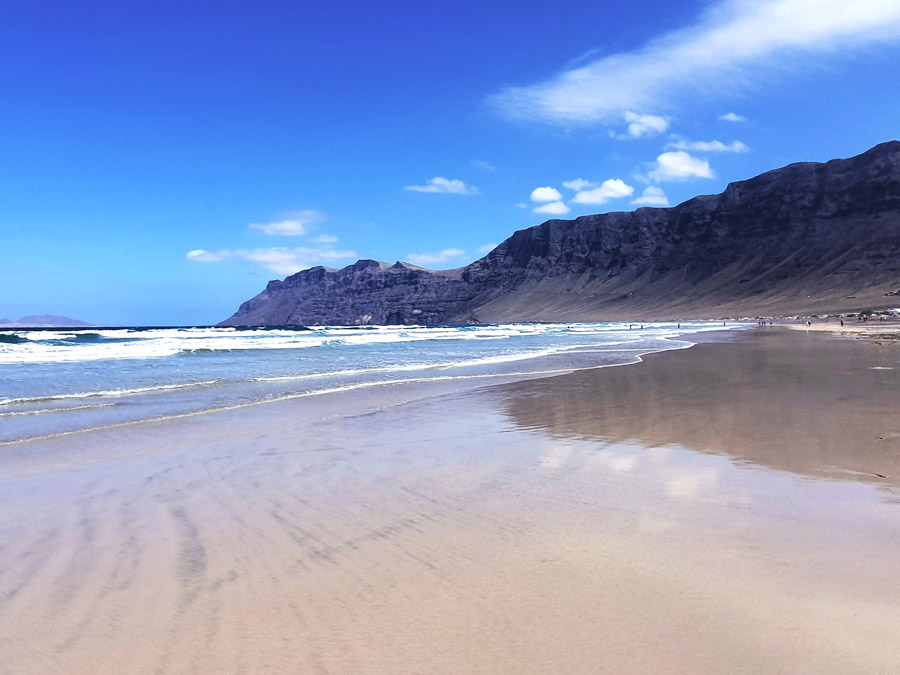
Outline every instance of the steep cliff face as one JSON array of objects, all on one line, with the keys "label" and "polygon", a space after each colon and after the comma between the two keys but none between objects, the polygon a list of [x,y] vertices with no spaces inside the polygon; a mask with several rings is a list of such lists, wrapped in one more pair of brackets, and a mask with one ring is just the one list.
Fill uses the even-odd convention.
[{"label": "steep cliff face", "polygon": [[460,279],[459,270],[435,272],[404,263],[389,264],[372,260],[361,260],[341,270],[317,267],[302,271],[288,277],[283,281],[270,281],[264,292],[242,304],[237,313],[220,325],[298,325],[423,324],[441,323],[474,296],[473,287]]},{"label": "steep cliff face", "polygon": [[271,283],[263,293],[244,304],[224,325],[271,324],[441,323],[474,321],[589,320],[802,313],[898,304],[889,294],[900,289],[900,142],[891,141],[850,159],[795,164],[730,185],[720,195],[700,196],[671,208],[642,208],[635,211],[581,217],[571,221],[553,220],[515,233],[485,257],[462,269],[434,272],[408,265],[361,261],[342,270],[314,268]]}]

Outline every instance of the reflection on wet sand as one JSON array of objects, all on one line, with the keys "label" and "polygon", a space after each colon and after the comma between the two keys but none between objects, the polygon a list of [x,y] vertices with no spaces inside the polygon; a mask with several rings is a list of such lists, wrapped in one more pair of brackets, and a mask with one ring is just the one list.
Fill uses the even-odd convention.
[{"label": "reflection on wet sand", "polygon": [[686,351],[649,355],[641,365],[578,373],[500,388],[502,411],[520,426],[541,429],[558,438],[581,437],[619,441],[636,441],[648,446],[674,444],[709,453],[726,453],[737,459],[809,476],[863,479],[900,486],[900,407],[896,406],[900,389],[900,347],[764,329],[749,333],[738,345],[705,343]]}]

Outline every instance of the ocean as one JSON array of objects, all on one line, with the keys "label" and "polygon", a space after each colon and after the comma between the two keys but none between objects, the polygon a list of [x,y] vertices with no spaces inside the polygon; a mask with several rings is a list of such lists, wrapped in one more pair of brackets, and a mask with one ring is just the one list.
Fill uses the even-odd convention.
[{"label": "ocean", "polygon": [[630,324],[618,323],[252,328],[201,327],[8,330],[0,331],[0,444],[149,419],[185,416],[279,400],[345,392],[363,388],[398,387],[414,383],[446,383],[479,385],[637,361],[642,354],[691,346],[689,334],[723,328],[719,322]]}]

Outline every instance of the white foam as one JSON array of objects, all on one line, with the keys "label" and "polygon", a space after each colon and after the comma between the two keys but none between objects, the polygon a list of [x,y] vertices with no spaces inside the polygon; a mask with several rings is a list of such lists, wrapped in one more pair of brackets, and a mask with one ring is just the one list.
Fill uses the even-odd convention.
[{"label": "white foam", "polygon": [[547,333],[560,330],[560,326],[549,325],[535,326],[487,326],[474,329],[446,327],[431,328],[411,327],[381,327],[358,329],[340,327],[301,331],[277,329],[269,330],[239,331],[229,328],[151,329],[147,330],[115,329],[89,331],[102,337],[97,341],[59,343],[77,337],[78,333],[71,331],[31,331],[21,334],[28,342],[17,344],[0,343],[0,364],[17,364],[170,357],[189,353],[268,349],[297,349],[346,345],[351,346],[439,340],[479,340],[506,339],[518,335]]},{"label": "white foam", "polygon": [[[473,359],[427,363],[395,364],[387,366],[331,371],[293,375],[250,378],[253,382],[297,381],[385,372],[411,372],[427,370],[441,370],[495,365],[533,359],[581,350],[590,352],[646,351],[639,349],[597,349],[591,344],[577,344],[541,350],[526,351]],[[631,342],[620,342],[604,343],[604,346],[610,346],[633,343]]]},{"label": "white foam", "polygon": [[10,412],[4,412],[0,413],[0,418],[57,413],[66,412],[81,411],[89,409],[112,407],[119,404],[110,402],[110,403],[93,404],[41,409]]},{"label": "white foam", "polygon": [[48,401],[102,397],[120,397],[129,395],[188,388],[210,386],[224,381],[220,379],[197,382],[162,385],[115,390],[81,392],[65,394],[0,399],[0,405],[23,404]]},{"label": "white foam", "polygon": [[338,327],[323,327],[302,331],[279,329],[237,330],[233,328],[135,329],[107,329],[87,331],[101,336],[100,340],[59,342],[72,339],[83,333],[72,331],[32,331],[17,333],[29,341],[18,344],[0,343],[0,364],[58,363],[123,359],[144,359],[172,357],[185,354],[209,353],[247,350],[298,349],[435,341],[473,341],[506,340],[522,337],[553,335],[560,337],[630,335],[630,340],[653,337],[668,338],[689,331],[720,329],[717,324],[704,323],[686,324],[678,331],[670,324],[646,324],[639,336],[625,324],[574,324],[506,324],[450,327],[384,326],[360,328]]}]

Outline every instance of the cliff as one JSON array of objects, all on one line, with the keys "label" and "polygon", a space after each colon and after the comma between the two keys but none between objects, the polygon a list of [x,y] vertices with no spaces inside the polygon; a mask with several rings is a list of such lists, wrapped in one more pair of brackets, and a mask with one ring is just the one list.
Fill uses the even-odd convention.
[{"label": "cliff", "polygon": [[268,284],[267,288],[220,325],[355,324],[404,324],[521,321],[577,321],[619,319],[651,319],[798,314],[897,306],[900,287],[900,142],[890,141],[852,158],[819,163],[796,163],[729,186],[719,195],[699,196],[672,208],[648,208],[548,222],[517,232],[483,258],[458,270],[432,271],[399,262],[393,265],[365,259],[338,271],[318,266]]}]

